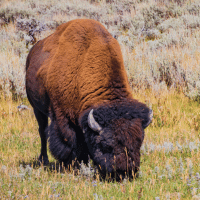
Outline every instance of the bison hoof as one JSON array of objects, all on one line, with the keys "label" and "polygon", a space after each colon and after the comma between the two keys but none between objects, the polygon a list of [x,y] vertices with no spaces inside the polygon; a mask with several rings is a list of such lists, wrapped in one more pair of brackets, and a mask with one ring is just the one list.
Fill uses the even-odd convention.
[{"label": "bison hoof", "polygon": [[44,165],[48,165],[49,163],[48,156],[46,156],[40,155],[39,158],[40,163]]}]

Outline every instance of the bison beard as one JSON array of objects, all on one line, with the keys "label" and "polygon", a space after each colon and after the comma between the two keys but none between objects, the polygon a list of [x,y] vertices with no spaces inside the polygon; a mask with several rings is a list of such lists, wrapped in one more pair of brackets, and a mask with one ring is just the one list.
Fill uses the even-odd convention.
[{"label": "bison beard", "polygon": [[[39,160],[45,164],[48,164],[47,148],[47,140],[49,136],[49,148],[54,157],[67,166],[71,164],[75,159],[77,166],[80,161],[88,162],[88,155],[93,160],[95,165],[99,168],[100,173],[105,177],[107,173],[114,177],[124,177],[127,175],[132,176],[139,169],[140,163],[140,150],[144,137],[144,129],[148,126],[152,119],[152,111],[144,104],[132,98],[132,96],[123,62],[121,51],[118,43],[99,22],[93,20],[83,19],[71,21],[58,27],[54,34],[40,41],[31,49],[27,58],[26,67],[26,88],[27,96],[33,108],[39,127],[39,131],[41,139],[41,152]],[[47,129],[49,116],[51,119],[51,124]],[[44,134],[46,129],[49,134]]]},{"label": "bison beard", "polygon": [[[74,132],[73,136],[75,137],[70,139],[72,139],[72,141],[67,141],[63,136],[63,134],[60,129],[56,122],[51,122],[51,124],[48,129],[49,143],[49,147],[52,154],[56,159],[65,164],[65,166],[72,165],[72,160],[73,161],[83,161],[86,165],[88,162],[88,156],[87,147],[84,141],[83,135],[80,135],[76,136],[76,132]],[[73,165],[74,167],[78,167],[78,163],[76,162]]]},{"label": "bison beard", "polygon": [[[72,161],[83,161],[86,165],[88,162],[88,156],[87,145],[84,141],[84,138],[81,130],[78,126],[74,126],[72,123],[64,121],[64,127],[61,126],[63,125],[58,125],[56,118],[55,120],[55,115],[51,117],[52,121],[51,124],[46,131],[47,137],[49,137],[49,147],[52,154],[59,161],[64,163],[67,168],[68,165],[72,165]],[[74,167],[78,167],[78,163],[76,162],[74,163]]]}]

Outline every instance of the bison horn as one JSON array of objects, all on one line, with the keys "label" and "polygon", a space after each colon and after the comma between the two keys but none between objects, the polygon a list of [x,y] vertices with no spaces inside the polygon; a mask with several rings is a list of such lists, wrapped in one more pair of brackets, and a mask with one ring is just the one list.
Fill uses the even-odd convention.
[{"label": "bison horn", "polygon": [[91,129],[95,131],[99,132],[103,129],[102,128],[95,120],[93,114],[93,109],[89,112],[88,119],[88,124]]},{"label": "bison horn", "polygon": [[149,122],[148,120],[147,124],[145,124],[144,128],[146,128],[151,122],[153,118],[153,110],[151,108],[149,111]]},{"label": "bison horn", "polygon": [[150,123],[152,121],[153,117],[153,111],[152,108],[149,112]]}]

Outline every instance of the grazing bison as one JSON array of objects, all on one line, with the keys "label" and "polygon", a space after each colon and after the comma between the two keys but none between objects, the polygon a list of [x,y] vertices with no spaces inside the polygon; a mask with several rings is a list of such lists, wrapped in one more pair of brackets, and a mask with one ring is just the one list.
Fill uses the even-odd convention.
[{"label": "grazing bison", "polygon": [[[111,174],[112,177],[116,176],[123,177],[127,174],[132,176],[132,172],[136,172],[140,165],[140,148],[144,138],[144,129],[150,124],[152,117],[152,111],[144,104],[132,98],[124,66],[120,47],[118,43],[104,27],[97,21],[85,19],[79,19],[60,25],[52,35],[40,41],[31,49],[26,61],[26,88],[27,96],[33,108],[39,127],[39,131],[41,139],[41,153],[39,159],[41,162],[48,163],[47,149],[47,137],[49,137],[49,148],[54,157],[67,166],[74,160],[88,162],[88,155],[92,159],[102,175]],[[45,131],[48,125],[48,116],[52,120],[48,130],[48,136]]]}]

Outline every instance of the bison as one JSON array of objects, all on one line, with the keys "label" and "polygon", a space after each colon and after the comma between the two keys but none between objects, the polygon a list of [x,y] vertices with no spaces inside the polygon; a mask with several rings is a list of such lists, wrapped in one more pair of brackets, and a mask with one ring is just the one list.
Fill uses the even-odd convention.
[{"label": "bison", "polygon": [[[131,176],[139,169],[140,163],[140,148],[144,138],[144,130],[150,123],[152,119],[152,110],[148,108],[145,104],[139,102],[133,98],[129,85],[119,44],[104,27],[98,22],[94,20],[84,19],[73,20],[59,26],[53,34],[35,44],[28,54],[26,65],[26,90],[28,99],[33,108],[39,127],[39,131],[41,139],[41,153],[38,159],[45,164],[48,164],[47,147],[47,138],[49,142],[49,148],[53,156],[58,160],[68,166],[75,160],[79,163],[82,161],[87,164],[89,156],[98,168],[104,178],[108,173],[113,177],[124,177],[127,175]],[[51,124],[48,128],[48,116],[51,120]]]}]

